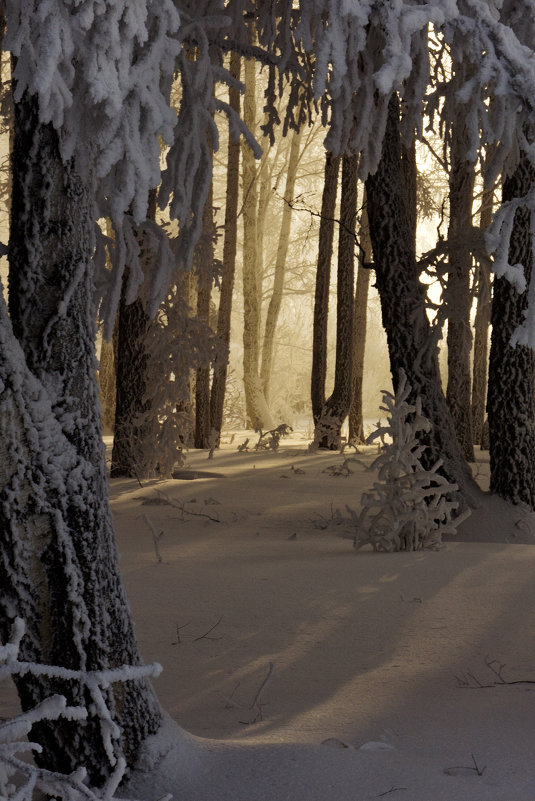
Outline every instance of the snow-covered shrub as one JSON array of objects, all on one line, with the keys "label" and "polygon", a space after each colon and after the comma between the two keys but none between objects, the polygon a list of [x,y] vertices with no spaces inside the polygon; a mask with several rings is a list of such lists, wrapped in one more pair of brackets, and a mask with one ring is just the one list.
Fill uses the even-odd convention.
[{"label": "snow-covered shrub", "polygon": [[25,632],[24,622],[18,617],[15,622],[10,642],[0,646],[0,679],[29,673],[41,677],[59,678],[81,682],[86,686],[91,700],[91,711],[98,716],[104,748],[113,771],[103,787],[94,790],[86,784],[87,771],[82,765],[68,775],[38,767],[32,762],[19,758],[23,754],[43,752],[40,745],[26,739],[35,723],[63,719],[82,721],[88,717],[88,710],[82,706],[69,706],[63,695],[52,695],[33,708],[11,719],[0,722],[0,800],[5,801],[32,801],[41,794],[63,801],[112,801],[116,798],[115,793],[125,774],[126,761],[117,748],[120,732],[106,704],[104,692],[110,684],[159,674],[161,667],[157,664],[145,666],[125,666],[116,669],[97,671],[77,671],[55,666],[19,661],[19,646]]},{"label": "snow-covered shrub", "polygon": [[293,432],[293,428],[287,424],[283,423],[273,429],[263,432],[262,429],[256,429],[256,431],[259,435],[259,439],[254,448],[256,451],[261,450],[265,450],[278,451],[281,438],[288,437]]},{"label": "snow-covered shrub", "polygon": [[381,410],[387,413],[387,425],[379,428],[368,437],[368,443],[380,438],[383,443],[380,454],[370,467],[378,470],[378,480],[374,482],[372,491],[363,494],[361,501],[362,508],[356,523],[355,547],[359,548],[368,543],[377,551],[415,550],[422,548],[438,548],[444,533],[455,533],[457,525],[468,516],[469,510],[456,517],[452,517],[460,504],[451,498],[459,489],[438,472],[442,464],[440,459],[429,470],[423,466],[421,459],[426,448],[418,437],[418,433],[430,431],[431,423],[422,413],[420,397],[413,406],[407,400],[411,390],[404,372],[400,371],[399,385],[395,396],[384,390]]}]

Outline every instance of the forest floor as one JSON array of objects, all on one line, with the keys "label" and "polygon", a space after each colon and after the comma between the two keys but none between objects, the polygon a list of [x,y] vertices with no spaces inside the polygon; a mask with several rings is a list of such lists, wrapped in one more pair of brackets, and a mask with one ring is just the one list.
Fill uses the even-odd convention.
[{"label": "forest floor", "polygon": [[[236,451],[248,434],[242,432],[208,460],[206,451],[191,451],[177,479],[144,483],[116,478],[110,485],[123,572],[144,660],[160,662],[165,670],[155,684],[163,707],[182,728],[169,735],[169,753],[155,773],[137,775],[127,793],[132,797],[155,800],[168,791],[179,801],[359,801],[378,798],[412,801],[527,801],[535,798],[535,616],[535,519],[532,513],[481,493],[481,504],[440,551],[385,554],[353,549],[350,507],[358,511],[360,497],[375,478],[368,469],[377,451],[367,447],[341,470],[345,457],[333,452],[308,453],[305,436],[282,441],[279,452]],[[474,470],[483,489],[488,481],[488,454],[479,454]]]}]

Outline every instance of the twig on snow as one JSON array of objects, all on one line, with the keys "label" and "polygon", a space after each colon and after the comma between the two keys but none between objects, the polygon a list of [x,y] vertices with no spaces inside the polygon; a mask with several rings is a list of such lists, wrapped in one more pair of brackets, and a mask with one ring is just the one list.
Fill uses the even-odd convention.
[{"label": "twig on snow", "polygon": [[180,627],[178,623],[176,623],[176,632],[177,638],[176,642],[170,643],[173,645],[179,644],[183,641],[181,641],[180,633],[181,629],[182,629],[188,626],[192,622],[191,620],[187,622],[189,623],[184,624]]},{"label": "twig on snow", "polygon": [[198,641],[203,639],[216,640],[222,639],[222,637],[210,637],[208,636],[221,622],[224,616],[220,616],[216,623],[204,634],[198,637],[194,638],[194,642]]},{"label": "twig on snow", "polygon": [[263,720],[261,697],[265,689],[269,683],[272,677],[274,669],[274,663],[270,661],[269,665],[268,672],[261,685],[249,709],[256,710],[256,714],[252,721],[239,721],[243,724],[250,725]]},{"label": "twig on snow", "polygon": [[156,556],[159,563],[162,563],[162,556],[159,549],[159,542],[164,534],[164,529],[157,533],[155,528],[150,519],[144,512],[141,517],[151,532]]},{"label": "twig on snow", "polygon": [[214,522],[221,522],[219,517],[211,515],[207,513],[200,512],[188,509],[185,503],[171,499],[164,493],[159,490],[156,490],[159,496],[166,500],[169,505],[181,511],[184,520],[184,514],[195,516],[205,517]]}]

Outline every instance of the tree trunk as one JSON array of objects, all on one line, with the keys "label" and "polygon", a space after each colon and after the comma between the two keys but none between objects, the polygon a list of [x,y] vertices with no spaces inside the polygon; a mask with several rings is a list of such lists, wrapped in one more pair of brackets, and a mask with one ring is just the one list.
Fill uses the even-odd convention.
[{"label": "tree trunk", "polygon": [[[213,188],[210,189],[203,211],[203,229],[201,238],[195,249],[194,266],[197,282],[197,318],[206,325],[210,325],[210,307],[213,269],[214,249]],[[195,386],[195,425],[194,444],[196,448],[208,448],[210,436],[210,365],[205,365],[197,368]]]},{"label": "tree trunk", "polygon": [[456,439],[450,414],[441,388],[437,354],[437,346],[426,315],[424,289],[419,280],[401,162],[398,97],[394,94],[391,100],[381,158],[376,172],[366,179],[367,203],[377,287],[380,295],[383,323],[386,330],[394,389],[398,386],[400,368],[404,369],[412,389],[413,399],[421,395],[423,411],[432,424],[432,431],[423,441],[429,447],[425,461],[428,466],[441,458],[444,462],[442,470],[447,477],[458,484],[460,491],[469,503],[476,496],[477,488]]},{"label": "tree trunk", "polygon": [[261,374],[262,386],[264,394],[268,403],[269,401],[273,359],[275,333],[282,300],[287,256],[290,238],[292,211],[291,201],[293,199],[297,174],[301,136],[301,132],[293,132],[288,160],[281,225],[276,258],[273,289],[266,317],[263,345]]},{"label": "tree trunk", "polygon": [[357,178],[358,156],[349,155],[342,158],[342,182],[340,208],[340,221],[337,278],[337,324],[336,347],[335,378],[333,392],[324,405],[314,435],[314,441],[322,447],[336,449],[340,447],[341,439],[341,428],[351,406],[354,333],[353,329],[355,232],[357,204]]},{"label": "tree trunk", "polygon": [[[228,368],[231,324],[232,300],[233,295],[237,247],[237,216],[238,212],[240,143],[229,135],[225,216],[225,231],[223,247],[223,260],[224,272],[222,278],[217,327],[218,351],[214,365],[210,402],[210,428],[217,433],[218,439],[222,430],[226,380]],[[238,115],[240,112],[240,90],[230,85],[229,90],[229,105]],[[240,77],[240,55],[233,52],[230,59],[230,74],[237,79]]]},{"label": "tree trunk", "polygon": [[[488,349],[488,339],[491,310],[491,282],[490,259],[481,257],[477,266],[477,301],[474,325],[473,369],[472,378],[472,434],[474,444],[483,445],[483,433],[487,387]],[[480,216],[480,229],[483,234],[491,223],[493,209],[494,187],[483,191],[483,195]]]},{"label": "tree trunk", "polygon": [[98,378],[100,393],[100,400],[102,408],[102,420],[105,431],[113,434],[115,421],[116,383],[114,348],[113,341],[109,341],[102,339],[99,362]]},{"label": "tree trunk", "polygon": [[[256,184],[257,176],[257,169],[254,156],[248,144],[244,142],[242,150],[243,212],[244,225],[243,259],[244,328],[243,333],[244,354],[243,358],[244,384],[248,425],[254,428],[269,429],[273,427],[273,421],[263,392],[259,374],[260,324],[259,260],[258,249],[257,226],[258,193]],[[256,94],[255,90],[256,76],[256,65],[253,59],[245,60],[245,80],[244,121],[250,131],[254,132],[256,127]]]},{"label": "tree trunk", "polygon": [[[148,350],[148,342],[153,321],[147,314],[142,300],[138,297],[131,303],[126,303],[126,288],[128,284],[128,267],[124,275],[117,324],[116,400],[114,438],[110,473],[112,477],[133,477],[139,480],[150,477],[154,471],[153,454],[151,408],[151,400],[148,395],[147,374],[150,357]],[[154,220],[156,212],[156,193],[152,191],[149,203],[148,218]],[[143,262],[149,257],[142,233],[138,233],[138,238],[141,251],[141,258]]]},{"label": "tree trunk", "polygon": [[372,254],[366,203],[365,199],[362,217],[360,235],[360,257],[358,263],[357,283],[355,294],[354,323],[353,378],[352,398],[349,413],[349,430],[348,441],[353,444],[361,444],[365,442],[363,411],[363,389],[365,348],[367,328],[367,310]]},{"label": "tree trunk", "polygon": [[325,385],[327,369],[327,340],[330,278],[334,231],[334,218],[338,185],[340,158],[326,151],[325,169],[320,222],[314,310],[312,366],[311,375],[311,400],[314,425],[320,420],[325,402]]},{"label": "tree trunk", "polygon": [[407,203],[407,211],[409,219],[409,228],[412,238],[411,244],[416,252],[417,222],[417,175],[416,152],[415,142],[413,141],[411,145],[407,146],[401,143],[401,159],[405,192]]},{"label": "tree trunk", "polygon": [[[513,503],[525,503],[535,509],[535,405],[534,401],[535,355],[531,349],[522,345],[511,346],[510,341],[515,328],[524,321],[523,313],[528,304],[528,293],[519,294],[507,279],[495,277],[492,304],[492,328],[487,409],[488,409],[491,475],[490,490]],[[509,264],[523,264],[526,279],[529,286],[533,263],[532,236],[530,229],[530,213],[526,207],[516,210],[509,252]],[[515,173],[503,181],[503,201],[522,196],[532,188],[535,180],[535,173],[526,155],[522,152]]]},{"label": "tree trunk", "polygon": [[466,158],[471,144],[466,126],[461,118],[452,124],[450,151],[449,202],[450,214],[448,234],[449,265],[448,270],[447,295],[448,326],[447,333],[448,365],[447,400],[460,446],[464,456],[469,462],[474,460],[471,408],[471,388],[470,359],[472,340],[470,313],[472,302],[470,287],[470,278],[472,262],[470,239],[475,171],[474,163]]},{"label": "tree trunk", "polygon": [[[63,164],[59,154],[57,134],[51,126],[39,124],[37,102],[26,95],[15,106],[14,141],[12,162],[13,186],[9,262],[10,314],[16,341],[2,304],[0,308],[0,375],[0,439],[3,455],[0,488],[0,583],[2,587],[0,625],[4,642],[15,614],[26,620],[28,634],[22,639],[22,658],[78,669],[91,670],[140,662],[120,575],[109,506],[96,374],[94,293],[92,265],[93,239],[93,212],[90,189],[78,175],[72,163]],[[67,772],[84,763],[93,782],[100,782],[107,769],[99,723],[91,714],[86,724],[67,722],[36,724],[31,736],[45,748],[37,760],[49,768]],[[149,684],[137,681],[109,689],[113,717],[122,728],[122,744],[129,764],[134,765],[142,741],[160,727],[161,710]],[[15,679],[24,710],[56,691],[65,695],[69,703],[84,702],[84,688],[63,680],[45,681],[26,675]]]}]

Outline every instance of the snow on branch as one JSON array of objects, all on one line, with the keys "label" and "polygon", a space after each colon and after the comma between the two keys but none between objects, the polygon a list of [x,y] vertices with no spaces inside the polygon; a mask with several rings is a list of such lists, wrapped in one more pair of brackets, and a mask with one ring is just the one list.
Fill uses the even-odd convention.
[{"label": "snow on branch", "polygon": [[43,753],[40,745],[26,739],[35,723],[63,719],[82,721],[88,717],[88,710],[82,706],[68,706],[64,695],[54,695],[45,699],[35,707],[13,718],[0,723],[0,797],[6,801],[32,801],[36,791],[67,801],[113,801],[115,793],[125,774],[126,762],[123,756],[117,753],[117,746],[120,730],[114,722],[104,699],[103,691],[112,683],[159,675],[162,666],[155,664],[144,666],[125,666],[114,669],[98,671],[78,671],[55,666],[19,661],[18,657],[20,644],[25,632],[24,622],[18,617],[14,623],[10,642],[0,646],[0,680],[10,676],[30,675],[77,681],[86,687],[90,696],[92,712],[99,718],[103,745],[113,771],[104,786],[99,789],[93,789],[86,784],[87,773],[83,765],[68,775],[40,768],[18,756],[28,752]]},{"label": "snow on branch", "polygon": [[426,447],[421,443],[420,434],[430,430],[432,424],[422,413],[420,398],[412,406],[407,400],[412,390],[402,369],[396,396],[385,390],[381,409],[389,415],[387,426],[380,427],[367,439],[368,444],[379,437],[383,441],[382,452],[369,468],[378,470],[378,478],[371,492],[363,494],[361,501],[362,509],[356,521],[355,548],[371,544],[376,551],[416,550],[423,548],[439,548],[443,533],[455,533],[457,525],[469,515],[469,510],[456,517],[452,517],[459,504],[450,498],[459,489],[438,472],[442,464],[440,460],[430,469],[424,468],[421,459]]},{"label": "snow on branch", "polygon": [[59,132],[62,154],[65,159],[78,155],[78,169],[92,165],[96,171],[101,201],[106,197],[110,216],[117,220],[130,206],[137,221],[145,217],[148,190],[160,182],[158,135],[170,143],[176,117],[168,102],[168,84],[173,74],[180,45],[176,36],[179,26],[179,15],[172,0],[147,0],[141,3],[124,0],[6,0],[7,32],[4,45],[16,58],[13,74],[15,102],[20,101],[26,91],[38,97],[41,123],[52,123]]}]

